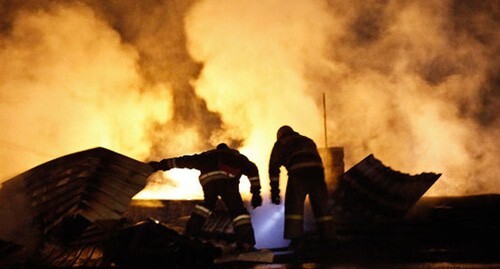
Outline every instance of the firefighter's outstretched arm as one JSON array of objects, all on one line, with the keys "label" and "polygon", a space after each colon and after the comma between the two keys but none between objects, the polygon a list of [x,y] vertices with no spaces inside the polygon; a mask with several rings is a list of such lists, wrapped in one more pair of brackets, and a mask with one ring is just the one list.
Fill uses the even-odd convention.
[{"label": "firefighter's outstretched arm", "polygon": [[157,170],[161,170],[166,171],[176,167],[176,163],[175,158],[167,158],[169,159],[164,159],[159,162],[157,161],[153,161],[149,162],[149,164],[153,169]]},{"label": "firefighter's outstretched arm", "polygon": [[186,155],[178,157],[172,158],[167,158],[162,160],[158,162],[154,161],[149,162],[149,164],[153,169],[166,171],[175,168],[181,168],[200,169],[200,167],[206,158],[204,154],[197,154],[193,155]]}]

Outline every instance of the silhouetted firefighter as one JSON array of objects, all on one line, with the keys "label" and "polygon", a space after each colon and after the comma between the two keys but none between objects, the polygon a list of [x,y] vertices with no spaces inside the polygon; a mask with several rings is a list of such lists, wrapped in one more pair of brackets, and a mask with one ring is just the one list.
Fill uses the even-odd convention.
[{"label": "silhouetted firefighter", "polygon": [[327,189],[324,176],[324,170],[321,157],[313,140],[298,133],[289,126],[286,125],[279,128],[277,135],[277,140],[274,145],[272,151],[269,164],[269,173],[271,189],[271,202],[274,204],[280,204],[279,175],[281,166],[286,167],[288,174],[288,179],[285,196],[285,215],[284,238],[292,240],[290,248],[299,248],[303,237],[303,228],[304,203],[307,194],[311,203],[312,209],[316,219],[318,231],[321,238],[330,240],[333,236],[333,219],[328,210],[327,203],[328,198]]},{"label": "silhouetted firefighter", "polygon": [[150,162],[150,165],[157,170],[168,170],[172,168],[190,168],[200,170],[199,180],[204,193],[204,202],[200,204],[196,205],[191,217],[186,226],[186,235],[193,236],[199,236],[206,221],[216,206],[219,195],[227,207],[232,219],[232,223],[235,231],[238,248],[243,251],[252,250],[255,244],[255,238],[250,216],[244,206],[239,190],[239,183],[241,175],[246,175],[250,181],[252,197],[251,201],[253,208],[261,206],[262,200],[260,193],[261,188],[258,170],[257,166],[244,155],[239,153],[237,150],[229,148],[226,144],[221,143],[215,149],[192,155],[187,155],[175,158],[164,159],[159,162]]}]

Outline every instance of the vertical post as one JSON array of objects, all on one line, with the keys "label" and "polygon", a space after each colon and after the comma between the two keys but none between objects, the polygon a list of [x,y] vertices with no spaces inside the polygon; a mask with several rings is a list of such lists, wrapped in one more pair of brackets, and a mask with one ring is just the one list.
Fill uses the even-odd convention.
[{"label": "vertical post", "polygon": [[325,148],[328,148],[327,135],[327,127],[326,110],[326,101],[325,92],[323,92],[323,114],[324,132],[324,136]]}]

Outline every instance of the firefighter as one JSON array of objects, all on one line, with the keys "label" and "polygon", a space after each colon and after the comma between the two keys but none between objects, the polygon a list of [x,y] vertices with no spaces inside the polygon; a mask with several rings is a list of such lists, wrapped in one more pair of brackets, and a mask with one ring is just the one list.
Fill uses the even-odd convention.
[{"label": "firefighter", "polygon": [[304,204],[306,195],[309,195],[313,213],[316,219],[317,228],[320,238],[326,241],[333,238],[333,219],[328,209],[328,195],[324,175],[324,170],[321,157],[318,152],[317,147],[313,140],[294,131],[290,126],[285,125],[280,127],[277,133],[277,140],[274,145],[271,153],[269,165],[269,173],[271,189],[271,202],[276,205],[280,205],[280,194],[279,183],[280,167],[284,166],[288,173],[288,179],[285,196],[285,215],[284,238],[291,240],[290,248],[300,249],[303,244],[303,226]]},{"label": "firefighter", "polygon": [[150,165],[157,170],[168,170],[172,168],[187,168],[196,169],[201,172],[199,179],[201,185],[204,193],[204,199],[203,203],[197,204],[185,228],[185,234],[191,236],[195,237],[200,235],[204,224],[216,206],[219,195],[227,208],[231,217],[236,236],[236,241],[238,249],[242,251],[248,251],[254,249],[255,241],[254,233],[249,213],[245,208],[239,190],[240,177],[245,174],[250,182],[250,191],[252,195],[251,203],[253,208],[261,206],[262,200],[260,193],[261,188],[258,170],[257,166],[244,155],[240,153],[236,150],[228,147],[225,143],[221,143],[215,149],[192,155],[187,155],[175,158],[164,159],[159,162],[150,162]]}]

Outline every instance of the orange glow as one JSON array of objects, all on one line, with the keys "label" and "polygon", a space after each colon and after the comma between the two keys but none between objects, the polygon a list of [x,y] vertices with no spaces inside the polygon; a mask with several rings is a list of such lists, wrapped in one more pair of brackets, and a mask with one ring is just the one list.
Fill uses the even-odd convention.
[{"label": "orange glow", "polygon": [[177,200],[182,199],[186,200],[203,199],[203,194],[198,180],[199,172],[195,170],[185,169],[174,169],[164,172],[160,171],[152,174],[148,180],[148,186],[134,197],[134,199],[158,199],[158,200],[167,198],[173,200]]}]

